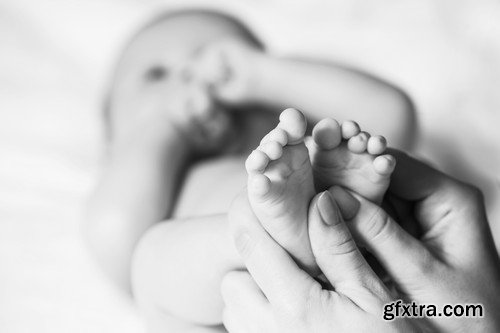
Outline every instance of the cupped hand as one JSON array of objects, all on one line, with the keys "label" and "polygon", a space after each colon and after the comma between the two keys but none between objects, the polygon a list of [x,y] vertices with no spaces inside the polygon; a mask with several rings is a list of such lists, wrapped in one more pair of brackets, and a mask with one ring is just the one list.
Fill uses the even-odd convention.
[{"label": "cupped hand", "polygon": [[[498,296],[500,292],[500,264],[486,217],[483,197],[477,189],[454,179],[398,151],[391,151],[397,159],[397,166],[392,178],[388,199],[397,217],[398,224],[381,208],[357,196],[361,203],[359,213],[352,220],[348,222],[355,238],[366,246],[377,258],[393,279],[397,287],[407,300],[424,304],[434,304],[438,306],[438,310],[445,305],[481,304],[484,308],[484,317],[452,318],[441,316],[425,318],[434,329],[452,332],[500,332],[500,301]],[[405,230],[415,230],[416,238]]]},{"label": "cupped hand", "polygon": [[332,288],[323,288],[321,284],[299,268],[286,251],[282,248],[267,234],[253,214],[245,196],[241,196],[234,202],[229,214],[229,219],[236,246],[243,259],[248,271],[234,271],[227,274],[222,283],[222,294],[226,305],[223,318],[224,324],[229,332],[259,332],[386,332],[412,332],[414,328],[409,321],[399,319],[389,322],[383,319],[383,305],[393,300],[388,291],[367,263],[359,251],[341,215],[335,200],[327,191],[316,196],[311,203],[309,221],[309,230],[313,251],[319,266]]}]

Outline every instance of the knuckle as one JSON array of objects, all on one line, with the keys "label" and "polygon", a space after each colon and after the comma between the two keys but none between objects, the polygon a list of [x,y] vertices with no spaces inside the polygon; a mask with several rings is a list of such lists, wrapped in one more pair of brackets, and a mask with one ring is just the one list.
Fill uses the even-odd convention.
[{"label": "knuckle", "polygon": [[466,199],[471,200],[475,202],[482,201],[483,199],[483,194],[481,190],[476,186],[468,183],[457,181],[455,185],[456,188],[455,191],[462,199]]},{"label": "knuckle", "polygon": [[485,201],[483,192],[477,187],[471,184],[460,182],[456,184],[454,192],[455,194],[454,198],[454,202],[457,207],[465,208],[474,211],[478,209],[482,209]]},{"label": "knuckle", "polygon": [[324,295],[322,287],[318,284],[313,284],[309,289],[307,293],[306,294],[303,310],[306,313],[308,313],[315,310],[315,309],[317,302],[322,300],[322,296]]},{"label": "knuckle", "polygon": [[292,303],[288,303],[288,304],[283,306],[283,308],[279,310],[286,313],[286,317],[293,318],[298,321],[303,321],[306,316],[306,312],[305,309],[304,304]]},{"label": "knuckle", "polygon": [[426,277],[431,277],[440,276],[436,273],[441,269],[440,261],[435,258],[432,253],[425,249],[421,249],[423,250],[417,255],[414,258],[411,262],[413,266],[416,273],[415,276]]},{"label": "knuckle", "polygon": [[319,284],[314,284],[310,287],[303,291],[303,296],[295,302],[289,302],[283,305],[279,311],[286,313],[286,317],[298,322],[304,322],[308,320],[310,314],[316,310],[316,304],[317,304],[320,292],[322,290]]},{"label": "knuckle", "polygon": [[473,185],[468,184],[467,187],[468,196],[475,204],[484,202],[484,195],[482,191],[477,187]]},{"label": "knuckle", "polygon": [[389,236],[389,232],[391,224],[391,219],[387,213],[381,208],[377,207],[374,212],[368,223],[368,228],[367,232],[372,240],[382,241],[386,240]]},{"label": "knuckle", "polygon": [[303,298],[301,302],[295,301],[297,302],[284,302],[277,307],[273,309],[281,316],[279,317],[288,318],[294,318],[299,320],[303,318],[305,314],[304,307],[305,309],[304,305],[305,303]]},{"label": "knuckle", "polygon": [[329,256],[334,256],[349,255],[357,251],[357,247],[354,241],[350,235],[346,234],[341,237],[335,241],[329,243],[317,250]]},{"label": "knuckle", "polygon": [[348,235],[341,241],[340,241],[336,244],[335,245],[333,250],[332,248],[332,253],[335,255],[348,255],[356,252],[357,251],[357,247],[354,241],[350,235]]}]

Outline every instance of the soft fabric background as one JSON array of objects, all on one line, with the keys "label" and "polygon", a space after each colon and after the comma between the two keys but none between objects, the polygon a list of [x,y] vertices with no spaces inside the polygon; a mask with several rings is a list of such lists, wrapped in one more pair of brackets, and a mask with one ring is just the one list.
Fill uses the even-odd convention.
[{"label": "soft fabric background", "polygon": [[[87,254],[80,234],[81,216],[85,201],[95,182],[104,145],[100,107],[105,83],[120,48],[134,30],[160,10],[183,5],[192,1],[72,0],[0,0],[0,332],[142,332],[141,322],[131,302],[117,291],[101,274]],[[314,0],[292,1],[234,0],[230,1],[210,1],[210,7],[222,8],[241,17],[269,44],[271,51],[280,54],[307,55],[349,63],[391,80],[406,89],[413,98],[418,108],[420,136],[417,152],[443,169],[482,188],[486,195],[489,216],[498,241],[500,236],[500,135],[498,129],[500,119],[500,2],[493,0]]]}]

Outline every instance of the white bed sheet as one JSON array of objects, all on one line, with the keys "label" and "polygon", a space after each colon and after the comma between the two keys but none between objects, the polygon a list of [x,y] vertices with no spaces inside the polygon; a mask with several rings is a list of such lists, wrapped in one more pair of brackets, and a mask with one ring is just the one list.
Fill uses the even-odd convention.
[{"label": "white bed sheet", "polygon": [[[103,146],[102,125],[99,110],[105,82],[120,47],[141,23],[160,9],[186,5],[187,1],[56,0],[52,1],[2,0],[0,4],[0,331],[8,332],[142,332],[141,321],[132,304],[111,286],[96,268],[84,248],[80,233],[81,215],[86,199],[95,182]],[[407,90],[417,104],[421,137],[417,152],[456,176],[479,185],[486,194],[489,217],[496,235],[500,237],[500,180],[498,171],[500,166],[500,93],[500,20],[500,3],[493,0],[413,0],[389,0],[374,2],[368,0],[302,1],[211,1],[209,6],[225,8],[241,17],[259,33],[275,53],[318,56],[355,65],[393,81]]]}]

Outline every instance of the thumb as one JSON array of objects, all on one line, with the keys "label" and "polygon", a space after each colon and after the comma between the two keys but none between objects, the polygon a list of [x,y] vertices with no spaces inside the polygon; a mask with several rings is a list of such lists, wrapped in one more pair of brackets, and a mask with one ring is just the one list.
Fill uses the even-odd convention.
[{"label": "thumb", "polygon": [[228,219],[235,246],[242,258],[246,267],[253,278],[271,304],[282,306],[294,304],[299,305],[306,299],[311,287],[317,282],[299,267],[284,249],[273,240],[271,236],[267,233],[253,213],[245,191],[234,200],[228,213]]},{"label": "thumb", "polygon": [[438,262],[427,248],[418,240],[409,234],[385,212],[382,208],[358,195],[354,194],[360,203],[360,208],[358,213],[350,222],[350,229],[357,239],[363,243],[368,249],[381,263],[392,277],[396,280],[422,278],[428,272],[431,265]]},{"label": "thumb", "polygon": [[330,283],[334,286],[337,291],[342,292],[342,286],[348,283],[352,288],[352,283],[358,283],[359,286],[373,286],[378,283],[380,291],[382,288],[382,283],[375,274],[361,254],[351,235],[349,230],[342,217],[339,208],[334,199],[327,190],[314,198],[311,204],[309,214],[309,233],[312,249],[318,265]]}]

